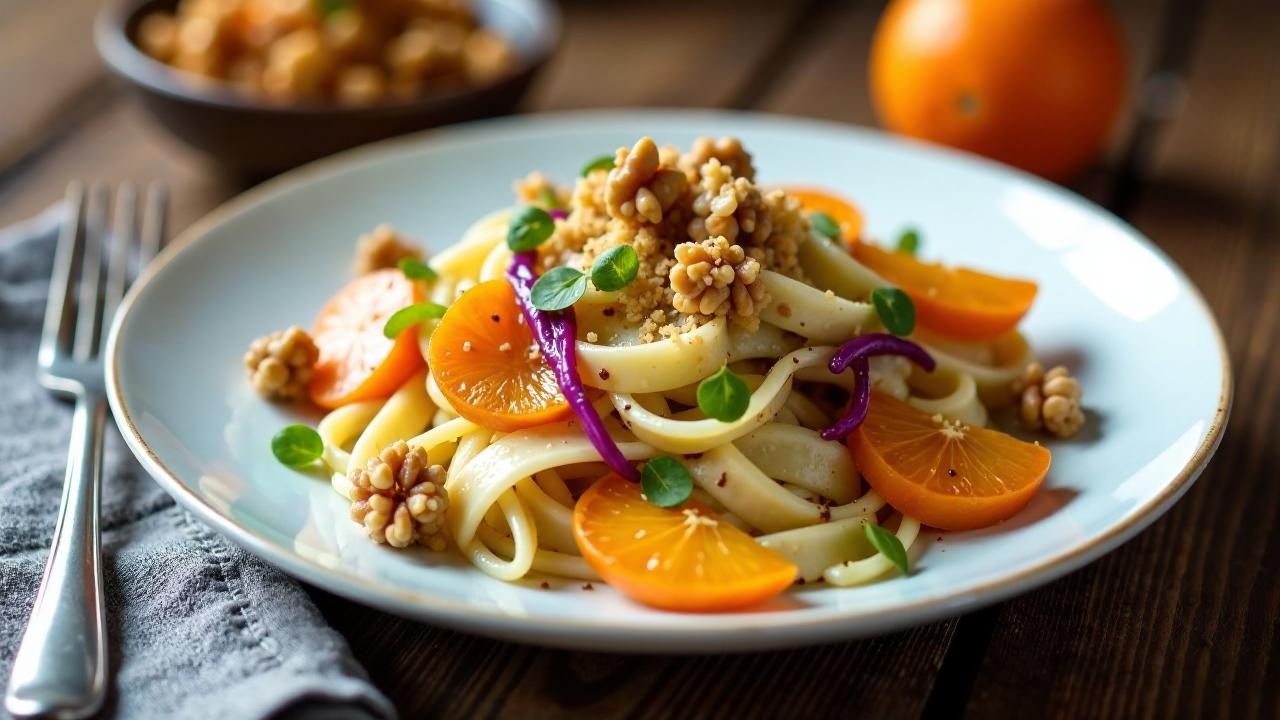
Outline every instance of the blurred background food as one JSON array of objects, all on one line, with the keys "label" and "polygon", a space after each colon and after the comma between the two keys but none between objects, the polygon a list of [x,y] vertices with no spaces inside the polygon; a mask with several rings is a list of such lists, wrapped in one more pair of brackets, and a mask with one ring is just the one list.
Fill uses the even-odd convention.
[{"label": "blurred background food", "polygon": [[224,169],[252,178],[261,178],[356,145],[427,128],[511,112],[555,48],[559,37],[559,11],[549,0],[106,0],[95,25],[95,40],[105,62],[139,94],[146,109],[176,137],[200,151]]},{"label": "blurred background food", "polygon": [[469,0],[180,0],[174,11],[154,10],[144,16],[138,26],[136,41],[147,54],[182,71],[224,81],[249,96],[279,102],[331,102],[360,106],[389,98],[410,99],[421,94],[492,82],[513,69],[516,56],[510,42],[497,31],[482,26]]}]

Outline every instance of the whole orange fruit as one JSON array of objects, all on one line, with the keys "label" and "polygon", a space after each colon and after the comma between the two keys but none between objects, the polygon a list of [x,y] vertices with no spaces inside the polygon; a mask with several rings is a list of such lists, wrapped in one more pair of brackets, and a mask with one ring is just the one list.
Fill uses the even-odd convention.
[{"label": "whole orange fruit", "polygon": [[1096,0],[892,0],[879,22],[871,47],[870,82],[873,102],[882,123],[894,132],[968,150],[1056,180],[1068,179],[1096,157],[1122,104],[1126,83],[1125,54],[1119,32],[1107,9]]}]

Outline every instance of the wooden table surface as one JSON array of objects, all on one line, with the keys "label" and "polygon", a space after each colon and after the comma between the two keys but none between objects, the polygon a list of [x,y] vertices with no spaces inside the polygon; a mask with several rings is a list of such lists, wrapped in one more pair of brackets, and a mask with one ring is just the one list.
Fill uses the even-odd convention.
[{"label": "wooden table surface", "polygon": [[[1229,345],[1237,389],[1230,425],[1216,457],[1196,485],[1166,516],[1117,551],[1057,582],[992,608],[879,638],[788,652],[702,657],[644,657],[556,651],[503,643],[410,622],[315,591],[315,600],[405,717],[671,716],[1066,717],[1280,717],[1280,656],[1276,641],[1280,595],[1280,361],[1280,109],[1280,3],[1275,0],[1115,0],[1129,43],[1133,82],[1130,109],[1104,162],[1073,186],[1138,227],[1183,266],[1212,305]],[[524,103],[527,111],[616,105],[734,107],[874,125],[865,85],[866,46],[882,3],[649,0],[642,3],[578,0],[567,4],[565,45]],[[68,179],[166,181],[173,192],[173,228],[180,229],[245,187],[157,129],[97,61],[88,34],[97,0],[10,0],[0,5],[0,226],[32,214],[60,197]]]}]

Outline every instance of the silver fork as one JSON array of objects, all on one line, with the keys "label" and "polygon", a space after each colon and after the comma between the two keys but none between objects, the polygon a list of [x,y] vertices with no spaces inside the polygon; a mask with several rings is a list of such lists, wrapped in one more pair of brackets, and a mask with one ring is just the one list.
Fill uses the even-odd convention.
[{"label": "silver fork", "polygon": [[99,711],[106,694],[106,626],[100,548],[99,516],[103,441],[107,410],[102,356],[109,326],[130,281],[130,253],[136,256],[138,269],[144,267],[159,249],[164,233],[165,189],[155,183],[147,189],[139,233],[139,198],[133,185],[121,185],[116,192],[112,232],[107,231],[110,191],[101,185],[89,191],[78,181],[67,189],[65,218],[56,251],[38,359],[38,381],[51,393],[75,401],[68,460],[58,518],[47,563],[31,615],[15,659],[5,699],[5,709],[19,717],[81,718]]}]

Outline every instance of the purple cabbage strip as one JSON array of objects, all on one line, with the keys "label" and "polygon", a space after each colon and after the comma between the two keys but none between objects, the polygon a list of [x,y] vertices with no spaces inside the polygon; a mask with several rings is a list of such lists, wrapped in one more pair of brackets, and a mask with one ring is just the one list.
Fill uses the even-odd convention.
[{"label": "purple cabbage strip", "polygon": [[924,348],[909,340],[886,333],[873,333],[854,338],[840,346],[830,361],[828,367],[832,373],[839,374],[849,367],[856,358],[889,355],[897,355],[906,357],[931,373],[937,364]]},{"label": "purple cabbage strip", "polygon": [[581,422],[585,434],[611,469],[630,481],[639,482],[640,476],[634,465],[627,460],[609,434],[586,395],[578,370],[575,345],[576,333],[575,315],[572,307],[559,311],[542,311],[533,307],[531,300],[531,288],[538,278],[535,272],[536,252],[515,252],[506,275],[515,290],[525,319],[541,349],[542,354],[552,369],[564,397]]},{"label": "purple cabbage strip", "polygon": [[553,208],[548,211],[550,217],[556,220],[562,220],[567,218],[569,214],[567,210],[563,208]]},{"label": "purple cabbage strip", "polygon": [[824,440],[833,441],[841,440],[858,427],[865,419],[869,410],[870,398],[870,385],[869,358],[874,356],[891,355],[904,356],[931,373],[937,364],[924,348],[911,341],[889,334],[875,333],[854,338],[838,348],[828,365],[829,371],[837,375],[852,366],[854,373],[854,384],[849,406],[842,417],[833,426],[822,431],[821,436]]}]

